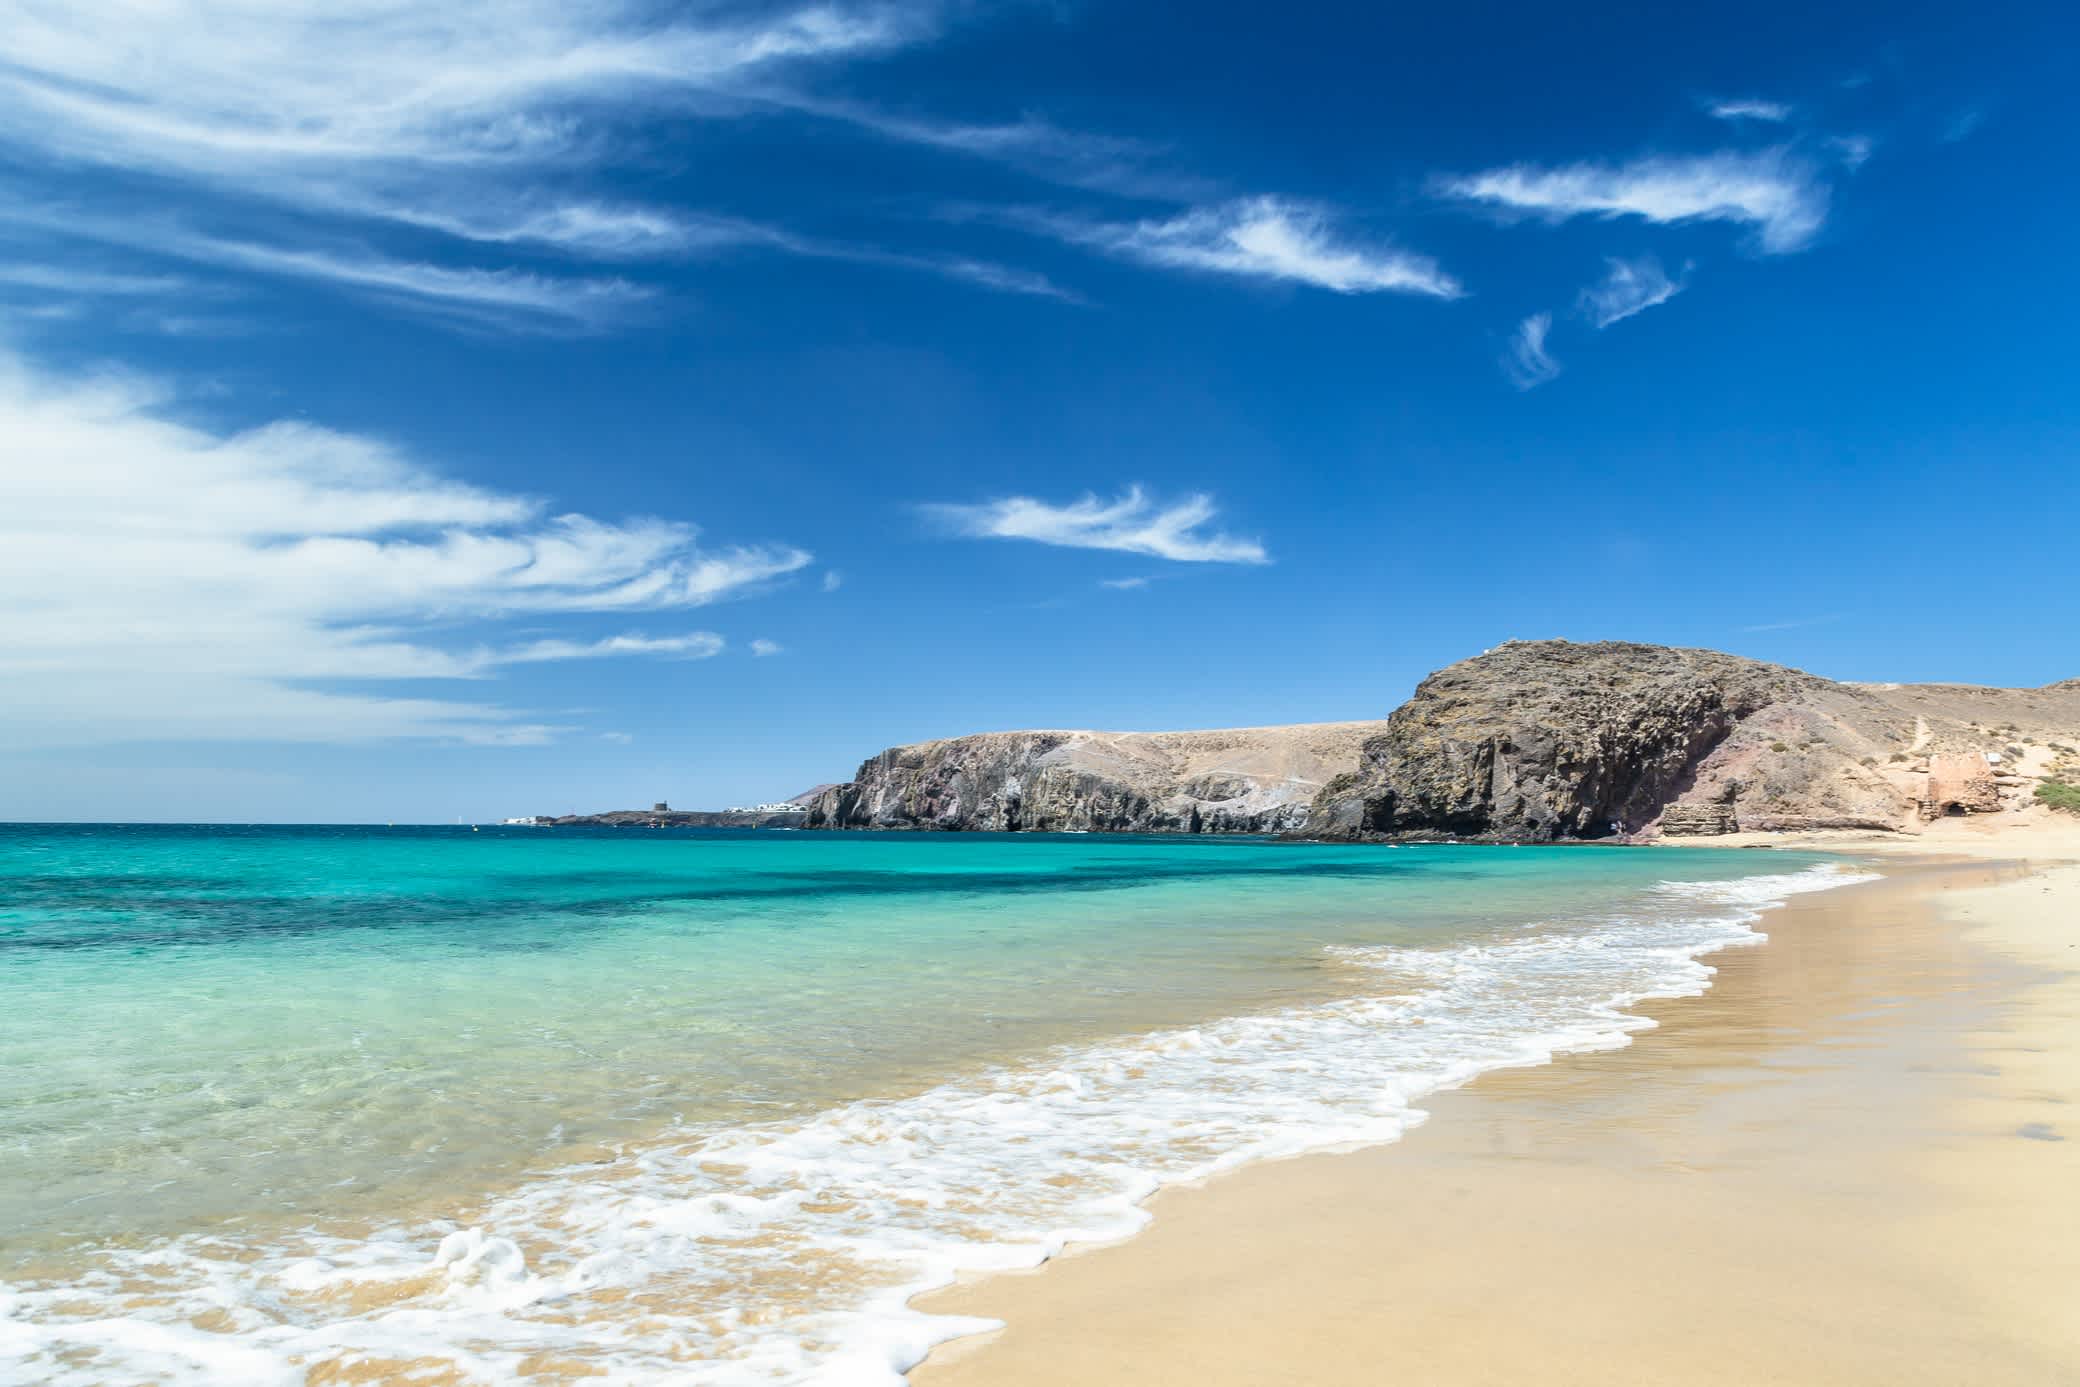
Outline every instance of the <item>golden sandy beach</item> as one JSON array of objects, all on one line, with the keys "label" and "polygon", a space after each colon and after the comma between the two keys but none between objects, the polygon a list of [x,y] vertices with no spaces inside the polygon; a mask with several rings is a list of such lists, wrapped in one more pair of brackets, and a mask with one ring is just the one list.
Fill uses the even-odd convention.
[{"label": "golden sandy beach", "polygon": [[922,1387],[1020,1387],[1024,1384],[1612,1384],[2080,1384],[2080,865],[2080,822],[2035,811],[1938,824],[1924,837],[1806,836],[1797,843],[1885,857],[1886,881],[1794,901],[1762,922],[1770,943],[1714,956],[1719,975],[1707,996],[1648,1007],[1660,1024],[1625,1049],[1487,1077],[1429,1103],[1433,1120],[1395,1146],[1267,1164],[1153,1200],[1154,1225],[1128,1243],[1078,1250],[1037,1271],[968,1282],[924,1300],[927,1309],[1002,1318],[1004,1330],[944,1346],[911,1376]]}]

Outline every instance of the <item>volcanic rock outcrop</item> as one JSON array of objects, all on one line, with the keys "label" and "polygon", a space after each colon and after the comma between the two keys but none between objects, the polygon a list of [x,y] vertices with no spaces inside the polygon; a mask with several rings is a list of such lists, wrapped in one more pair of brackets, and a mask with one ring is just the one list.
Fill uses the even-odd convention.
[{"label": "volcanic rock outcrop", "polygon": [[960,829],[997,831],[1280,832],[1299,828],[1323,783],[1357,765],[1359,746],[1385,726],[1381,721],[1165,733],[1038,731],[980,734],[887,749],[863,764],[853,782],[828,788],[811,800],[805,828]]},{"label": "volcanic rock outcrop", "polygon": [[[1947,791],[1969,760],[1984,768],[2007,737],[2054,738],[2080,726],[2080,701],[2070,689],[2002,690],[1968,686],[1847,684],[1720,652],[1612,642],[1515,641],[1431,675],[1364,748],[1356,771],[1324,788],[1303,830],[1320,837],[1448,837],[1529,842],[1610,838],[1653,830],[1679,835],[1806,828],[1911,829],[1933,797],[1950,793],[1954,813],[2001,809],[1989,777],[1973,777],[1971,794]],[[1931,755],[1944,783],[1930,786]]]},{"label": "volcanic rock outcrop", "polygon": [[1914,831],[1927,817],[2022,807],[2050,764],[2080,742],[2080,680],[2029,690],[1934,684],[1848,684],[1721,652],[1616,642],[1514,641],[1433,674],[1385,721],[1172,733],[1004,732],[894,747],[864,762],[854,780],[808,797],[804,828],[1299,833],[1322,838],[1429,838],[1537,842],[1837,827]]}]

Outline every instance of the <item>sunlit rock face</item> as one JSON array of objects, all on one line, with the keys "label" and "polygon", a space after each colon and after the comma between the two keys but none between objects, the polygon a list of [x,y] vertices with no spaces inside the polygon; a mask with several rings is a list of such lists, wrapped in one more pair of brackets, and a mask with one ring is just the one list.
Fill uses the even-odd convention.
[{"label": "sunlit rock face", "polygon": [[2009,736],[2043,742],[2080,728],[2080,691],[2067,684],[2019,691],[1959,685],[1847,684],[1720,652],[1615,642],[1514,641],[1431,675],[1364,748],[1356,772],[1324,789],[1303,830],[1324,837],[1448,836],[1509,841],[1587,840],[1663,832],[1674,835],[1830,827],[1913,830],[1931,796],[1928,755],[1945,748],[1979,777],[1956,797],[1968,813],[2001,807],[1985,751]]},{"label": "sunlit rock face", "polygon": [[853,781],[828,788],[811,801],[806,827],[1064,832],[1288,832],[1303,826],[1311,803],[1327,781],[1356,767],[1360,745],[1386,726],[1382,721],[1168,733],[1049,731],[987,733],[888,749],[864,763]]}]

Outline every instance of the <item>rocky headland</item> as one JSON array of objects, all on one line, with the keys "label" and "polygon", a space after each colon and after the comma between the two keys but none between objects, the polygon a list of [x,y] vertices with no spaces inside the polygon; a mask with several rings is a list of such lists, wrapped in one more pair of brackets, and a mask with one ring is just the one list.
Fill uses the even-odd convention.
[{"label": "rocky headland", "polygon": [[1387,720],[1175,733],[997,732],[890,748],[865,762],[852,781],[807,796],[803,827],[832,829],[1299,833],[1312,837],[1547,842],[1833,828],[1913,831],[1932,818],[2023,808],[2046,777],[2080,774],[2080,679],[2029,690],[1942,684],[1851,684],[1724,653],[1625,642],[1514,641],[1432,674]]},{"label": "rocky headland", "polygon": [[2080,691],[2071,684],[2016,690],[1940,684],[1850,684],[1719,652],[1612,642],[1515,641],[1431,675],[1364,748],[1359,766],[1325,790],[1314,805],[1305,831],[1327,837],[1431,835],[1525,841],[1833,828],[1909,830],[1931,818],[2019,806],[2080,734]]},{"label": "rocky headland", "polygon": [[1138,733],[1047,731],[988,733],[891,748],[865,762],[851,782],[830,787],[809,801],[808,828],[837,828],[1076,832],[1279,833],[1300,829],[1324,784],[1358,764],[1361,747],[1387,725],[1382,722],[1351,722],[1190,732]]},{"label": "rocky headland", "polygon": [[792,828],[802,826],[806,810],[690,810],[652,809],[612,811],[583,815],[544,816],[535,821],[542,827],[675,828]]}]

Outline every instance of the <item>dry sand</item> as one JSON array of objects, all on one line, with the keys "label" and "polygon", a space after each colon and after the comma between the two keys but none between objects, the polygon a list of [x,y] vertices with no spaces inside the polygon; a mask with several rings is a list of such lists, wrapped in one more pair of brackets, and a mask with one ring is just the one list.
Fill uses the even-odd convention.
[{"label": "dry sand", "polygon": [[923,1300],[929,1310],[1000,1317],[1006,1329],[945,1346],[911,1375],[920,1386],[1378,1384],[2080,1384],[2080,898],[2080,824],[2033,813],[1948,825],[1920,840],[1819,840],[1819,845],[1901,856],[1884,882],[1799,899],[1765,919],[1770,944],[1714,956],[1720,974],[1707,996],[1648,1007],[1661,1024],[1627,1049],[1492,1075],[1431,1101],[1432,1120],[1395,1146],[1274,1163],[1156,1197],[1154,1225],[1133,1241],[1075,1252],[1038,1271],[969,1282]]}]

